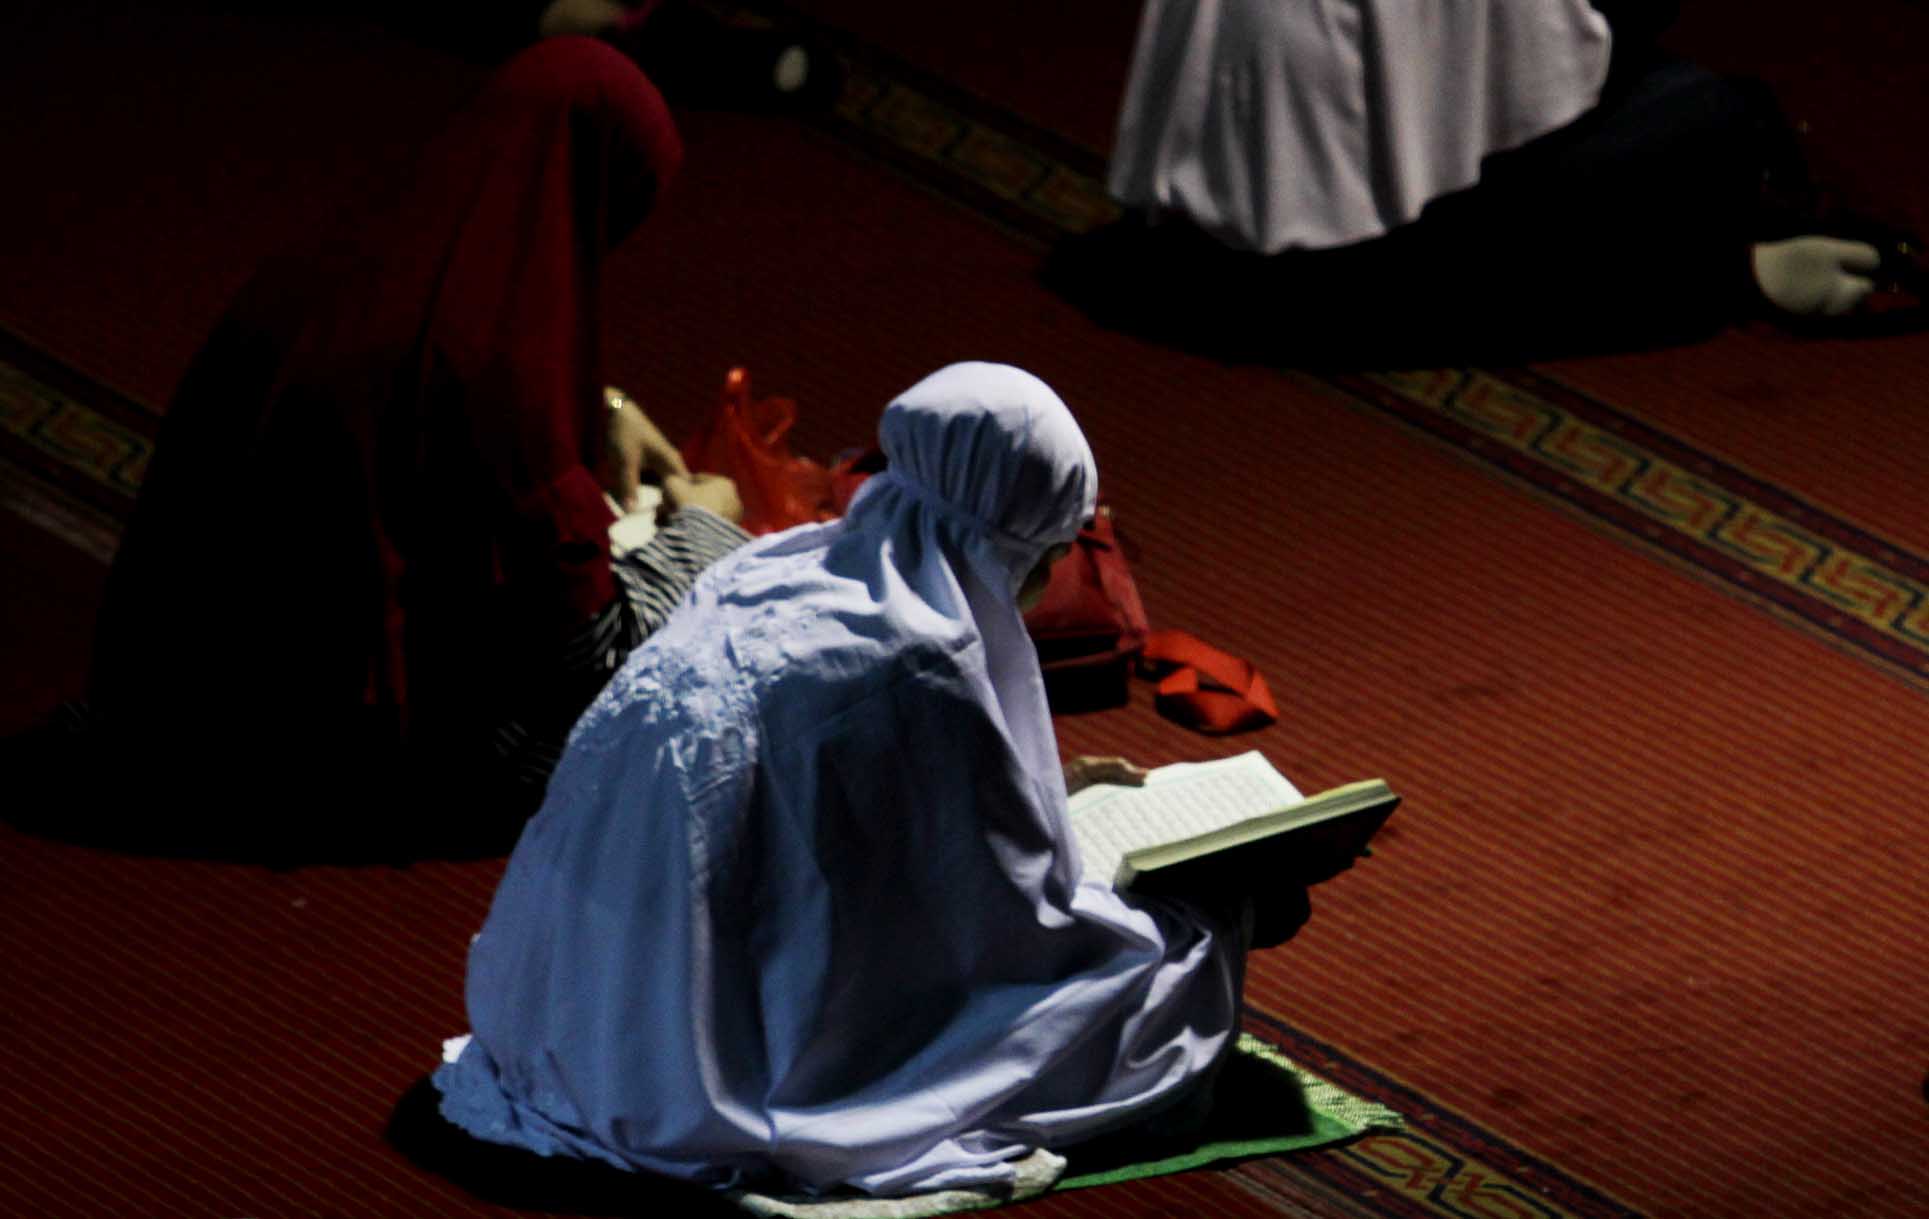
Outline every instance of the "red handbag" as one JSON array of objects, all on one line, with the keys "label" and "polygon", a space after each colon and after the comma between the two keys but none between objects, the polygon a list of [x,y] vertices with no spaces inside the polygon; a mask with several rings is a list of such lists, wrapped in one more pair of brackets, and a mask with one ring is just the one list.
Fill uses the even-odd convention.
[{"label": "red handbag", "polygon": [[792,453],[786,437],[796,418],[796,402],[786,397],[751,398],[747,371],[740,367],[729,370],[718,407],[706,424],[682,446],[682,457],[692,471],[715,472],[733,479],[744,508],[743,529],[753,534],[765,534],[800,524],[830,519],[830,473],[821,464]]},{"label": "red handbag", "polygon": [[1115,530],[1111,506],[1101,503],[1092,521],[1078,534],[1069,553],[1053,567],[1049,583],[1040,603],[1025,616],[1026,625],[1038,649],[1048,698],[1055,712],[1072,713],[1121,705],[1128,700],[1131,669],[1149,634],[1148,619]]}]

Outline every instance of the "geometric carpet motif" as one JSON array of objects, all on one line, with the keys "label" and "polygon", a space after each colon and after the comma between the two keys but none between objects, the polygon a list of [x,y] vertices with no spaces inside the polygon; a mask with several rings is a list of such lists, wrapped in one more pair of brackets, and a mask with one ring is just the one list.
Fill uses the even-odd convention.
[{"label": "geometric carpet motif", "polygon": [[1649,426],[1634,416],[1528,370],[1440,370],[1327,378],[1350,395],[1600,525],[1801,626],[1920,688],[1929,684],[1929,561]]},{"label": "geometric carpet motif", "polygon": [[124,519],[144,476],[159,426],[159,413],[128,401],[44,356],[23,341],[0,330],[0,458],[111,516]]},{"label": "geometric carpet motif", "polygon": [[1280,1047],[1295,1062],[1343,1088],[1393,1108],[1407,1120],[1406,1130],[1372,1133],[1324,1154],[1266,1158],[1237,1169],[1259,1183],[1269,1179],[1290,1180],[1297,1195],[1313,1192],[1333,1200],[1349,1199],[1367,1215],[1423,1219],[1638,1219],[1639,1213],[1441,1106],[1249,1002],[1245,1027]]},{"label": "geometric carpet motif", "polygon": [[57,469],[130,499],[137,491],[153,448],[151,439],[132,428],[117,423],[71,397],[45,385],[10,364],[0,361],[0,430],[25,450],[53,459]]},{"label": "geometric carpet motif", "polygon": [[135,405],[45,357],[5,331],[0,331],[0,506],[105,563],[111,557],[154,448],[160,418],[155,411]]},{"label": "geometric carpet motif", "polygon": [[1093,229],[1118,217],[1120,209],[1110,197],[1088,151],[1006,112],[988,116],[983,102],[830,30],[822,33],[839,47],[846,69],[845,84],[832,114],[823,124],[832,134],[912,173],[983,214],[1042,243]]}]

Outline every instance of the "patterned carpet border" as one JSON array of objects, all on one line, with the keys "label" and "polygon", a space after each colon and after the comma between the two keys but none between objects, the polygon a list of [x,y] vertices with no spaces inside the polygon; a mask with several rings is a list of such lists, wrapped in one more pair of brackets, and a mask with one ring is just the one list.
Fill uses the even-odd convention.
[{"label": "patterned carpet border", "polygon": [[[1547,377],[1522,369],[1442,369],[1324,378],[1352,397],[1707,575],[1740,594],[1759,599],[1913,684],[1929,683],[1929,561]],[[151,456],[157,422],[153,414],[97,388],[16,340],[0,341],[0,455],[95,508],[124,518]]]},{"label": "patterned carpet border", "polygon": [[[830,114],[813,122],[832,136],[908,173],[911,177],[1039,245],[1049,245],[1068,233],[1083,233],[1119,217],[1120,209],[1104,188],[1102,159],[1090,149],[990,104],[970,93],[901,61],[840,30],[826,26],[779,3],[761,6],[781,13],[785,22],[808,28],[837,52],[845,75],[842,93]],[[710,3],[713,10],[755,13],[758,6]]]},{"label": "patterned carpet border", "polygon": [[96,510],[124,522],[145,473],[159,428],[158,414],[93,382],[0,328],[0,457],[17,469]]},{"label": "patterned carpet border", "polygon": [[844,130],[839,133],[894,161],[953,179],[946,193],[976,195],[965,200],[1036,239],[1048,242],[1064,234],[1088,231],[1118,217],[1119,211],[1100,181],[1039,150],[1034,144],[965,117],[961,110],[897,79],[871,70],[869,65],[855,60],[835,113]]},{"label": "patterned carpet border", "polygon": [[1247,1167],[1260,1176],[1275,1175],[1302,1186],[1308,1177],[1348,1198],[1370,1199],[1377,1214],[1399,1219],[1641,1219],[1642,1214],[1323,1041],[1252,1005],[1246,1006],[1246,1024],[1254,1034],[1279,1046],[1286,1055],[1344,1090],[1390,1107],[1407,1119],[1406,1131],[1372,1133],[1331,1151],[1315,1155],[1272,1158]]},{"label": "patterned carpet border", "polygon": [[1350,396],[1639,543],[1806,628],[1919,688],[1929,683],[1929,561],[1543,375],[1520,369],[1444,369],[1326,378]]}]

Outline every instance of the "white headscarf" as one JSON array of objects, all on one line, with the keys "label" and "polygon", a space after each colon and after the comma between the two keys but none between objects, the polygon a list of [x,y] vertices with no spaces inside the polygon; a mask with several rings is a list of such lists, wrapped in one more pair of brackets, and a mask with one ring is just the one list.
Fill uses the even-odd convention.
[{"label": "white headscarf", "polygon": [[1287,248],[1326,248],[1375,237],[1416,218],[1429,201],[1477,182],[1482,159],[1569,123],[1597,103],[1609,66],[1610,34],[1606,19],[1586,0],[1146,0],[1109,174],[1112,193],[1129,206],[1178,213],[1233,247],[1273,254]]},{"label": "white headscarf", "polygon": [[1235,1028],[1242,943],[1187,907],[1128,903],[1080,874],[1042,682],[1014,597],[1045,550],[1070,539],[1094,507],[1092,454],[1063,404],[1038,378],[1008,366],[961,363],[921,381],[885,411],[880,431],[890,470],[874,478],[843,521],[767,537],[713,567],[659,633],[636,651],[578,725],[543,806],[518,845],[471,956],[467,992],[475,1039],[437,1075],[447,1117],[484,1139],[720,1184],[775,1177],[810,1189],[846,1184],[877,1193],[1010,1183],[1018,1157],[1115,1127],[1174,1098],[1224,1050]]},{"label": "white headscarf", "polygon": [[1041,675],[1015,599],[1024,580],[1051,547],[1070,542],[1096,509],[1097,475],[1089,445],[1066,406],[1042,380],[1013,366],[971,362],[950,365],[912,386],[885,411],[878,431],[888,470],[871,481],[851,510],[848,531],[870,553],[873,539],[884,539],[879,561],[897,563],[910,553],[920,556],[917,568],[904,572],[909,583],[935,605],[959,589],[984,648],[993,698],[1020,754],[1041,776],[1060,775]]}]

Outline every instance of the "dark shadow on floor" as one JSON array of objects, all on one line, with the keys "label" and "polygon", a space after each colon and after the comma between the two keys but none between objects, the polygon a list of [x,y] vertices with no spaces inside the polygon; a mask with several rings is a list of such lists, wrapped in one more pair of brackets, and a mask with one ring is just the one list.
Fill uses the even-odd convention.
[{"label": "dark shadow on floor", "polygon": [[[463,860],[507,855],[537,797],[523,794],[506,806],[499,786],[450,780],[436,785],[319,773],[320,763],[246,771],[245,748],[226,756],[213,744],[200,750],[194,764],[109,746],[55,714],[48,722],[0,741],[0,819],[21,833],[51,841],[142,856],[253,864],[279,868],[375,864],[402,865],[423,860]],[[195,773],[194,766],[231,771],[219,777]]]},{"label": "dark shadow on floor", "polygon": [[[385,1137],[417,1167],[448,1179],[485,1201],[506,1207],[596,1216],[673,1214],[679,1216],[738,1215],[742,1213],[709,1191],[665,1178],[620,1171],[601,1163],[541,1155],[477,1140],[446,1121],[439,1112],[440,1094],[426,1076],[405,1093],[394,1110]],[[1184,1155],[1210,1144],[1245,1143],[1311,1133],[1314,1119],[1296,1076],[1254,1055],[1231,1055],[1213,1088],[1209,1110],[1200,1118],[1169,1114],[1066,1150],[1069,1176],[1095,1175]],[[1212,1166],[1216,1170],[1240,1162],[1228,1159]]]},{"label": "dark shadow on floor", "polygon": [[744,1213],[706,1189],[652,1175],[624,1172],[602,1163],[540,1155],[475,1139],[440,1117],[438,1092],[426,1076],[406,1092],[393,1111],[386,1133],[387,1140],[418,1168],[450,1180],[486,1203],[516,1209],[588,1216],[740,1217]]},{"label": "dark shadow on floor", "polygon": [[1229,362],[1339,372],[1443,366],[1508,365],[1576,356],[1644,350],[1706,340],[1729,319],[1709,312],[1697,316],[1660,308],[1645,313],[1589,308],[1584,300],[1544,301],[1502,290],[1500,281],[1455,274],[1448,282],[1402,268],[1388,259],[1287,255],[1270,258],[1231,251],[1190,229],[1145,229],[1123,222],[1059,243],[1039,270],[1042,283],[1108,329]]}]

